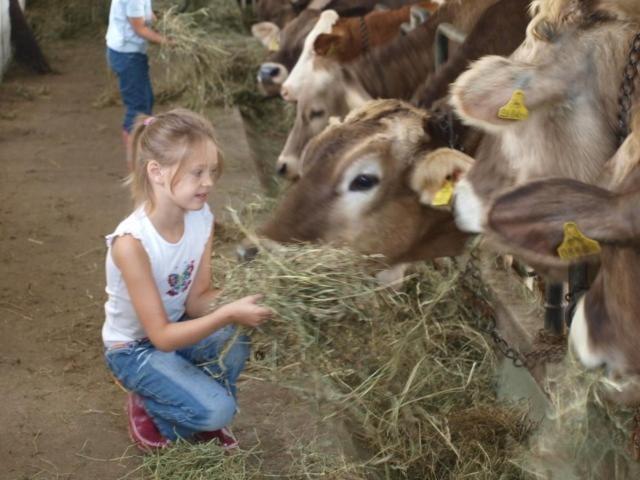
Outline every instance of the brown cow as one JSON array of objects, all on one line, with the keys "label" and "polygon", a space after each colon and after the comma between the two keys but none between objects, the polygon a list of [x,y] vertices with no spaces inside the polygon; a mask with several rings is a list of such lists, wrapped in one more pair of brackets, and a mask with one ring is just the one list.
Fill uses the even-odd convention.
[{"label": "brown cow", "polygon": [[266,96],[274,96],[280,94],[280,88],[298,59],[302,50],[305,39],[315,24],[322,10],[330,8],[334,10],[341,16],[359,16],[364,15],[373,9],[377,4],[396,9],[413,0],[385,0],[377,2],[370,0],[313,0],[300,9],[301,4],[296,2],[296,7],[300,13],[283,26],[273,22],[263,21],[252,26],[252,34],[262,42],[272,53],[269,57],[261,66],[258,72],[258,83],[261,90]]},{"label": "brown cow", "polygon": [[[419,87],[434,69],[434,50],[432,46],[438,25],[444,22],[452,23],[458,28],[466,31],[473,30],[472,39],[478,46],[463,51],[478,55],[499,52],[511,52],[521,43],[529,19],[526,0],[464,0],[442,6],[423,24],[406,36],[399,37],[389,44],[374,50],[352,63],[342,66],[323,57],[315,57],[313,73],[299,76],[305,80],[299,89],[301,93],[297,104],[296,119],[277,163],[277,173],[294,179],[298,173],[298,161],[307,142],[327,125],[331,116],[343,117],[350,110],[373,98],[393,98],[410,99]],[[488,25],[502,32],[502,36],[489,35],[484,42],[480,29],[476,31],[472,29],[478,21],[484,29]],[[449,69],[451,75],[457,74],[457,69]],[[455,80],[453,75],[448,81]]]},{"label": "brown cow", "polygon": [[589,369],[604,365],[612,376],[640,375],[640,322],[638,318],[640,299],[636,289],[640,282],[640,121],[635,121],[636,128],[607,166],[607,183],[611,189],[607,190],[569,179],[553,179],[529,183],[498,198],[488,214],[487,230],[503,245],[513,247],[517,253],[539,264],[545,262],[549,265],[561,264],[556,249],[563,241],[566,222],[574,222],[583,234],[600,243],[600,270],[592,286],[579,302],[571,323],[570,342],[581,362]]},{"label": "brown cow", "polygon": [[287,190],[271,219],[259,230],[259,234],[277,242],[318,241],[351,246],[364,254],[383,254],[390,265],[459,254],[468,236],[456,230],[450,211],[426,207],[420,203],[421,196],[430,202],[436,185],[441,185],[448,176],[458,172],[462,173],[469,168],[466,158],[454,159],[449,155],[440,156],[438,148],[447,144],[436,131],[431,130],[426,112],[396,100],[380,100],[371,102],[347,116],[343,123],[331,126],[311,142],[305,153],[301,178]]},{"label": "brown cow", "polygon": [[387,43],[397,36],[401,30],[401,25],[409,21],[411,17],[411,12],[422,10],[431,14],[439,8],[439,3],[428,1],[424,1],[413,5],[406,5],[397,9],[386,11],[373,11],[362,17],[340,18],[329,33],[322,33],[318,35],[313,44],[314,51],[318,55],[331,58],[341,63],[346,63],[355,59],[368,49]]},{"label": "brown cow", "polygon": [[[612,156],[618,142],[618,94],[632,39],[640,28],[639,24],[630,22],[621,6],[625,2],[612,0],[581,2],[566,0],[537,0],[532,7],[537,14],[529,25],[526,42],[509,58],[490,56],[479,60],[454,83],[452,90],[452,103],[465,121],[488,132],[475,155],[476,161],[468,175],[457,184],[454,206],[458,226],[466,231],[482,231],[490,199],[506,188],[534,179],[551,176],[567,177],[591,184],[600,184],[603,164]],[[516,116],[508,115],[508,108],[519,95],[526,108],[515,109]]]}]

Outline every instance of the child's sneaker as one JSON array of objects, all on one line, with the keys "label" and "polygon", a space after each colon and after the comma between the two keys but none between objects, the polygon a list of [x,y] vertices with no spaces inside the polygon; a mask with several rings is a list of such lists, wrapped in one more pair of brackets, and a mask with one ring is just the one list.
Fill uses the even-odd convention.
[{"label": "child's sneaker", "polygon": [[145,410],[142,398],[138,395],[134,393],[129,393],[127,399],[128,426],[129,434],[133,442],[143,451],[148,452],[163,448],[169,445],[170,441],[164,437],[158,430],[153,420]]},{"label": "child's sneaker", "polygon": [[235,449],[239,447],[239,442],[231,431],[228,427],[223,427],[222,429],[211,431],[205,432],[201,432],[196,435],[196,440],[202,442],[208,442],[215,439],[221,446],[225,450],[230,450]]}]

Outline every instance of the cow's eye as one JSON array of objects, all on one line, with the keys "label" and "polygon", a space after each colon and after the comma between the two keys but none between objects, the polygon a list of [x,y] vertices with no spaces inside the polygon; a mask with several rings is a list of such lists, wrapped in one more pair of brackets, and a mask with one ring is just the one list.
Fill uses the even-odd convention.
[{"label": "cow's eye", "polygon": [[365,191],[371,189],[379,183],[379,179],[376,175],[366,174],[360,174],[354,178],[351,182],[349,186],[349,191]]},{"label": "cow's eye", "polygon": [[324,116],[325,113],[324,110],[311,110],[310,113],[310,119],[320,118]]}]

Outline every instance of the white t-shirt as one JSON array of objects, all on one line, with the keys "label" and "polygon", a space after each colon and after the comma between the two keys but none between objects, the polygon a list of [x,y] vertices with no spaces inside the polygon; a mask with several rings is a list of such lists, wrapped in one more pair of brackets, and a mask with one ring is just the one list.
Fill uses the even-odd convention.
[{"label": "white t-shirt", "polygon": [[147,336],[137,316],[121,273],[112,260],[111,248],[115,238],[128,234],[141,241],[142,245],[149,257],[154,280],[160,294],[168,318],[172,323],[182,318],[185,312],[185,303],[198,268],[205,247],[211,233],[214,218],[207,204],[199,211],[190,211],[185,214],[183,237],[176,243],[170,243],[159,234],[146,214],[143,205],[118,225],[114,232],[106,237],[108,249],[106,260],[106,290],[108,297],[105,307],[106,319],[102,329],[103,341],[107,347],[118,342],[127,342],[137,340]]},{"label": "white t-shirt", "polygon": [[110,11],[108,29],[106,35],[106,40],[107,46],[113,50],[124,53],[146,53],[148,44],[147,40],[137,35],[129,22],[129,18],[143,17],[147,24],[151,22],[153,17],[152,6],[152,0],[112,0]]}]

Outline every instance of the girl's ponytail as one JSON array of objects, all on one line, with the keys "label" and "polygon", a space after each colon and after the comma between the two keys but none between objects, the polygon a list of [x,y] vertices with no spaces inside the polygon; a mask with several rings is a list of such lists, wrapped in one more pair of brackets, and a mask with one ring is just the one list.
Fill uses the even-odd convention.
[{"label": "girl's ponytail", "polygon": [[129,163],[133,166],[133,170],[126,180],[126,184],[130,186],[133,200],[136,207],[145,201],[149,201],[153,207],[153,198],[151,186],[147,173],[147,168],[148,158],[141,154],[144,149],[142,145],[146,133],[155,119],[154,117],[141,114],[136,117],[130,140],[131,144]]}]

